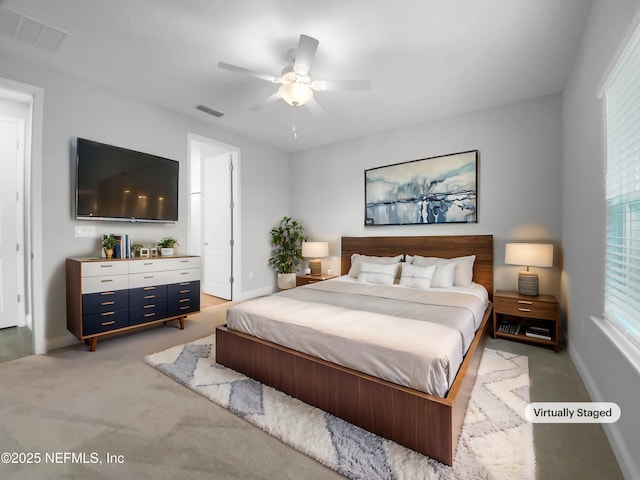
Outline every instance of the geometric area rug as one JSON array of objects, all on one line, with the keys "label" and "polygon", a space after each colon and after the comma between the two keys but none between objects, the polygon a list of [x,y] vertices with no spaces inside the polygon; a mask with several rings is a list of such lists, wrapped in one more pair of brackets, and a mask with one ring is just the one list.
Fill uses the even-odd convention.
[{"label": "geometric area rug", "polygon": [[239,373],[215,363],[215,334],[190,343],[144,357],[146,362],[167,376],[239,416],[283,442],[350,479],[366,480],[399,479],[535,479],[535,458],[533,446],[533,426],[524,418],[524,410],[529,401],[528,357],[493,350],[485,349],[467,410],[452,468],[387,439],[378,436]]}]

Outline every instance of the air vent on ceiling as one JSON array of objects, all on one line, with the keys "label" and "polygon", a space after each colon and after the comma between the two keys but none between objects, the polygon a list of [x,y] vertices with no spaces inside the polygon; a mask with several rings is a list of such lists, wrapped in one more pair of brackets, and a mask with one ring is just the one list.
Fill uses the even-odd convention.
[{"label": "air vent on ceiling", "polygon": [[54,53],[60,47],[67,37],[68,33],[56,27],[49,25],[5,7],[0,6],[0,34],[8,36],[50,53]]},{"label": "air vent on ceiling", "polygon": [[204,105],[199,105],[195,107],[197,108],[196,109],[216,117],[221,117],[225,114]]}]

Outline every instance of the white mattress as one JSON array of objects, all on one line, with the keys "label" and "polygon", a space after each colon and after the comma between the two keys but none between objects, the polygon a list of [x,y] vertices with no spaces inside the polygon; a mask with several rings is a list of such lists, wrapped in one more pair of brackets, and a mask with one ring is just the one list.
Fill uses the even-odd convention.
[{"label": "white mattress", "polygon": [[353,282],[347,276],[336,279],[312,284],[276,294],[251,300],[229,308],[227,314],[228,327],[316,357],[408,387],[442,397],[446,396],[473,337],[482,320],[488,301],[486,290],[478,285],[448,289],[421,290],[397,286],[376,285]]}]

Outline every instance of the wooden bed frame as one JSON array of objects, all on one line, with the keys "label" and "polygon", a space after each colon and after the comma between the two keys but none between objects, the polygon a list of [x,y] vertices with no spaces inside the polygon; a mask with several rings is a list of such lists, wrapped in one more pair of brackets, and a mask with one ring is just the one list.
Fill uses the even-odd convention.
[{"label": "wooden bed frame", "polygon": [[[467,405],[489,332],[492,308],[490,304],[449,392],[444,399],[405,387],[292,350],[222,326],[216,328],[216,362],[222,364],[378,435],[387,438],[448,465],[452,465],[456,447]],[[475,254],[474,281],[485,286],[491,299],[493,291],[493,235],[474,236],[372,237],[342,237],[341,272],[348,273],[352,253],[380,256],[392,256],[404,254],[449,258]]]}]

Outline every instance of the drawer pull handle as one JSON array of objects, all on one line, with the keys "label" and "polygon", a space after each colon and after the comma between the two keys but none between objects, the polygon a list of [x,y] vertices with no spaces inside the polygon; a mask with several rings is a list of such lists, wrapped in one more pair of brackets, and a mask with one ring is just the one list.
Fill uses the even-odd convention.
[{"label": "drawer pull handle", "polygon": [[154,278],[154,275],[147,275],[149,276],[144,276],[145,280],[146,279]]},{"label": "drawer pull handle", "polygon": [[518,300],[518,302],[519,304],[532,305],[532,302],[530,301]]},{"label": "drawer pull handle", "polygon": [[188,272],[180,272],[180,275],[187,275],[190,273]]},{"label": "drawer pull handle", "polygon": [[185,286],[190,285],[190,282],[183,282],[178,284],[181,286]]},{"label": "drawer pull handle", "polygon": [[189,263],[189,260],[181,260],[180,263]]},{"label": "drawer pull handle", "polygon": [[143,316],[145,317],[150,317],[155,316],[155,313],[148,313]]},{"label": "drawer pull handle", "polygon": [[110,325],[115,324],[115,321],[110,321],[106,322],[102,322],[101,325],[102,326],[106,326]]},{"label": "drawer pull handle", "polygon": [[156,305],[154,304],[150,304],[152,305],[147,305],[143,306],[144,309],[151,308],[155,308]]},{"label": "drawer pull handle", "polygon": [[526,312],[531,312],[531,309],[522,308],[518,308],[519,311]]},{"label": "drawer pull handle", "polygon": [[186,310],[190,309],[190,306],[184,306],[179,308],[181,309],[179,310]]},{"label": "drawer pull handle", "polygon": [[101,282],[104,283],[113,282],[113,279],[102,279]]},{"label": "drawer pull handle", "polygon": [[106,265],[102,264],[104,265],[100,265],[100,268],[111,268],[114,266],[111,264]]},{"label": "drawer pull handle", "polygon": [[109,301],[107,302],[101,302],[101,306],[112,305],[116,303],[113,301]]},{"label": "drawer pull handle", "polygon": [[[150,286],[152,287],[144,287],[143,290],[145,291],[150,290],[154,290],[157,288],[154,286]],[[145,278],[147,278],[146,276]]]},{"label": "drawer pull handle", "polygon": [[112,291],[107,291],[109,292],[103,292],[99,295],[104,296],[114,295],[116,293]]},{"label": "drawer pull handle", "polygon": [[188,293],[191,291],[187,289],[188,290],[181,290],[178,292],[182,294],[184,293]]},{"label": "drawer pull handle", "polygon": [[153,265],[153,262],[145,262],[144,265],[146,266]]},{"label": "drawer pull handle", "polygon": [[181,303],[188,302],[191,300],[189,299],[180,299],[179,302]]},{"label": "drawer pull handle", "polygon": [[143,297],[145,298],[143,299],[152,299],[156,297],[155,295],[148,295]]},{"label": "drawer pull handle", "polygon": [[100,315],[102,316],[106,316],[113,315],[116,313],[113,311],[108,311],[110,312],[105,312]]}]

